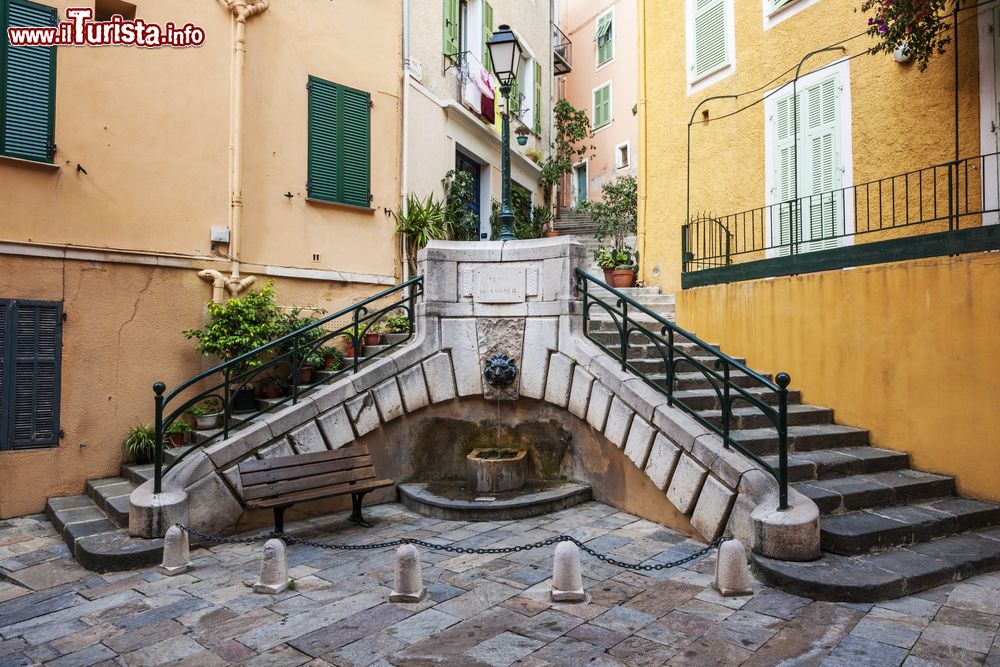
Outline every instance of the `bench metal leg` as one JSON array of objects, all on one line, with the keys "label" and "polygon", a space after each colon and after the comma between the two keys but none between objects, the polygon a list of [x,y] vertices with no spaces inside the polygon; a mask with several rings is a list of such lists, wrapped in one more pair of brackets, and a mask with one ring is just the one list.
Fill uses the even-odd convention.
[{"label": "bench metal leg", "polygon": [[352,513],[349,518],[350,521],[358,525],[365,527],[372,527],[372,525],[364,519],[362,512],[362,501],[367,492],[365,492],[352,494]]},{"label": "bench metal leg", "polygon": [[287,507],[273,507],[274,519],[274,523],[275,527],[274,532],[278,534],[284,534],[284,513]]}]

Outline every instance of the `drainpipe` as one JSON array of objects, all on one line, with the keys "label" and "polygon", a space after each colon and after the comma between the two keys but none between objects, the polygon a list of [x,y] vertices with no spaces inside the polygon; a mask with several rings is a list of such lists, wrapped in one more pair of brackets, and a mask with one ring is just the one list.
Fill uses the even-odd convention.
[{"label": "drainpipe", "polygon": [[235,20],[235,32],[233,44],[232,98],[231,121],[231,147],[230,239],[229,253],[232,262],[229,287],[240,284],[240,256],[241,228],[243,204],[242,197],[242,172],[244,81],[246,46],[246,20],[267,10],[269,0],[219,0],[233,16]]},{"label": "drainpipe", "polygon": [[647,141],[646,132],[646,83],[645,68],[647,57],[645,50],[645,16],[646,4],[645,0],[640,0],[637,7],[638,19],[638,34],[637,38],[638,62],[638,79],[637,86],[639,99],[637,100],[638,122],[638,144],[639,160],[638,171],[641,176],[638,182],[637,205],[637,250],[639,254],[639,275],[645,280],[647,267],[646,256],[646,201],[647,197],[646,154],[645,145]]},{"label": "drainpipe", "polygon": [[[404,216],[407,212],[408,160],[408,138],[409,134],[408,109],[410,82],[410,67],[409,0],[403,0],[402,7],[402,44],[403,58],[401,104],[402,121],[401,134],[400,202],[400,210]],[[409,252],[408,245],[405,235],[400,234],[399,239],[401,251],[402,277],[403,282],[409,279]]]}]

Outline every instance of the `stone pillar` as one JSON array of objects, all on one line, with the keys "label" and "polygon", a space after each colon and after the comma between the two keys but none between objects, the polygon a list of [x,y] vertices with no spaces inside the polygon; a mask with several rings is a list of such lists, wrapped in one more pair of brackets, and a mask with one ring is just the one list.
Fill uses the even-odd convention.
[{"label": "stone pillar", "polygon": [[718,550],[715,577],[713,586],[722,596],[739,596],[752,595],[753,591],[750,585],[750,578],[745,549],[740,541],[733,539],[723,541]]},{"label": "stone pillar", "polygon": [[190,560],[189,539],[188,533],[175,525],[168,529],[164,538],[163,555],[162,564],[156,568],[158,572],[167,576],[173,576],[188,571],[191,566]]},{"label": "stone pillar", "polygon": [[394,587],[389,597],[389,602],[419,602],[426,596],[426,588],[422,582],[422,573],[419,553],[416,547],[410,544],[404,544],[397,548],[395,562],[395,576]]},{"label": "stone pillar", "polygon": [[559,543],[556,548],[554,558],[551,600],[558,602],[579,602],[587,599],[583,586],[579,547],[571,542],[565,541]]},{"label": "stone pillar", "polygon": [[286,590],[289,585],[287,558],[287,549],[285,543],[279,539],[270,539],[265,543],[261,566],[260,576],[253,586],[254,593],[277,594]]}]

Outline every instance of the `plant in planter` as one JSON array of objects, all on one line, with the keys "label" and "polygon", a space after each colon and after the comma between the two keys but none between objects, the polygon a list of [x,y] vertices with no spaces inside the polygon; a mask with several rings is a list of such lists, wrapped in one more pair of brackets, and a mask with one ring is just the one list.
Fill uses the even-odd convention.
[{"label": "plant in planter", "polygon": [[132,463],[142,465],[154,462],[156,443],[156,432],[154,426],[140,424],[129,429],[126,437],[122,444],[123,454],[126,460]]},{"label": "plant in planter", "polygon": [[[637,227],[637,183],[634,176],[621,176],[602,185],[602,197],[600,201],[587,201],[580,205],[597,224],[597,237],[602,242],[606,239],[611,240],[609,267],[622,272],[614,285],[618,287],[628,287],[634,283],[635,265],[635,250],[633,245]],[[633,272],[625,285],[627,270]]]},{"label": "plant in planter", "polygon": [[903,58],[913,60],[921,72],[925,71],[932,56],[943,54],[951,39],[949,32],[955,15],[949,16],[958,6],[957,0],[863,0],[861,10],[872,14],[867,21],[867,34],[878,42],[867,51],[871,54],[885,53],[892,54],[898,51]]},{"label": "plant in planter", "polygon": [[472,174],[463,170],[450,170],[441,181],[445,195],[443,212],[444,218],[444,225],[448,238],[455,240],[466,241],[478,240],[480,221],[476,203],[477,199],[476,184]]},{"label": "plant in planter", "polygon": [[555,121],[551,154],[540,163],[542,174],[540,181],[544,191],[545,202],[551,201],[552,191],[562,182],[564,175],[572,172],[573,165],[594,152],[595,146],[587,142],[593,135],[587,111],[577,109],[565,100],[560,100],[552,107]]},{"label": "plant in planter", "polygon": [[189,408],[186,413],[194,417],[196,422],[195,427],[199,430],[209,430],[217,428],[221,425],[221,403],[217,397],[211,397]]},{"label": "plant in planter", "polygon": [[336,347],[323,347],[318,350],[323,360],[323,368],[328,371],[335,371],[339,370],[343,367],[344,353]]},{"label": "plant in planter", "polygon": [[612,276],[615,266],[615,258],[612,249],[606,247],[602,247],[594,250],[594,255],[595,263],[604,271],[604,282],[608,284],[612,284]]},{"label": "plant in planter", "polygon": [[529,136],[531,132],[529,128],[521,123],[515,130],[515,134],[519,145],[524,146],[527,144]]},{"label": "plant in planter", "polygon": [[259,384],[261,389],[261,397],[267,399],[276,399],[286,395],[289,387],[289,382],[278,374],[266,376]]},{"label": "plant in planter", "polygon": [[443,203],[435,200],[432,194],[423,200],[411,193],[407,197],[405,209],[391,213],[397,224],[395,232],[402,236],[407,247],[410,266],[411,275],[416,273],[416,259],[417,251],[427,245],[430,240],[446,238],[445,208]]},{"label": "plant in planter", "polygon": [[[197,338],[196,350],[205,356],[215,356],[225,361],[230,361],[265,345],[275,338],[281,330],[280,326],[282,313],[276,302],[272,283],[268,282],[261,288],[230,300],[224,304],[208,303],[208,321],[202,329],[186,329],[181,332],[187,338]],[[252,385],[244,377],[237,388],[232,407],[236,411],[251,411],[255,409],[255,397]],[[260,366],[262,362],[259,356],[255,355],[242,360],[234,370],[237,377],[249,370]]]},{"label": "plant in planter", "polygon": [[176,419],[165,429],[165,435],[171,447],[178,447],[187,443],[188,436],[192,429],[190,425],[185,421],[181,419]]},{"label": "plant in planter", "polygon": [[410,329],[410,325],[409,318],[404,314],[400,314],[398,315],[390,315],[385,318],[384,323],[384,331],[389,334],[409,333]]},{"label": "plant in planter", "polygon": [[614,263],[612,275],[612,285],[615,287],[632,287],[635,282],[635,265],[632,252],[626,249],[617,249],[611,252]]},{"label": "plant in planter", "polygon": [[364,336],[363,331],[357,334],[351,330],[343,334],[343,337],[346,342],[346,348],[344,351],[345,356],[354,357],[355,355],[359,357],[363,356]]},{"label": "plant in planter", "polygon": [[381,338],[381,325],[376,323],[366,327],[364,331],[364,344],[367,346],[374,346],[379,345]]}]

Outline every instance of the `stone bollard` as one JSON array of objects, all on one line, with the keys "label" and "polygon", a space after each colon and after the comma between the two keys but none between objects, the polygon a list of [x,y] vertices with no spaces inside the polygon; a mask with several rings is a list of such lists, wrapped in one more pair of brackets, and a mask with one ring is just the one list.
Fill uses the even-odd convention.
[{"label": "stone bollard", "polygon": [[253,588],[254,593],[277,594],[286,590],[289,585],[287,558],[287,549],[285,543],[279,539],[269,539],[264,546],[264,553],[262,558],[260,575],[258,581],[254,583]]},{"label": "stone bollard", "polygon": [[389,602],[419,602],[425,597],[427,590],[422,581],[422,573],[419,552],[413,544],[404,544],[397,548],[395,562],[395,575],[394,588],[389,597]]},{"label": "stone bollard", "polygon": [[723,542],[719,547],[717,557],[715,579],[712,586],[724,597],[752,595],[753,591],[750,585],[750,578],[745,549],[741,542],[734,539],[730,539]]},{"label": "stone bollard", "polygon": [[165,576],[175,576],[191,569],[189,543],[189,537],[187,532],[176,526],[171,526],[166,532],[163,545],[163,557],[162,564],[158,566],[157,571]]},{"label": "stone bollard", "polygon": [[579,546],[571,542],[564,541],[559,543],[555,549],[551,595],[552,600],[558,602],[578,602],[583,601],[587,598],[583,588]]}]

